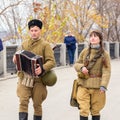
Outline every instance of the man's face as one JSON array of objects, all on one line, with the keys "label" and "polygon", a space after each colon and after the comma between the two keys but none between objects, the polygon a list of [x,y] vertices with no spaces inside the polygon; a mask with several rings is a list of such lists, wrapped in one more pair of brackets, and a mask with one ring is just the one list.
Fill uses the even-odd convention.
[{"label": "man's face", "polygon": [[40,37],[41,29],[39,27],[35,26],[33,27],[31,27],[29,31],[31,38],[35,40],[39,38]]}]

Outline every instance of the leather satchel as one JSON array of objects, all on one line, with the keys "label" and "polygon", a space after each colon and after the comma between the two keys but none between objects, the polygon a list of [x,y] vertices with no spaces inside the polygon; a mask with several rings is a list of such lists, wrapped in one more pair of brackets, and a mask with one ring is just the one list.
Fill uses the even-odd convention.
[{"label": "leather satchel", "polygon": [[76,78],[73,82],[72,91],[70,101],[70,105],[73,107],[78,107],[79,110],[79,105],[77,101],[77,95],[78,83]]}]

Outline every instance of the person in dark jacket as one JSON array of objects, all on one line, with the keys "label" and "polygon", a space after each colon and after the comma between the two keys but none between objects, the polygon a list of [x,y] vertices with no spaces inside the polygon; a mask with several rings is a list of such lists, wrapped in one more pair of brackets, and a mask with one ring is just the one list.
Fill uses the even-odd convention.
[{"label": "person in dark jacket", "polygon": [[4,50],[3,49],[3,44],[1,38],[0,40],[0,51]]},{"label": "person in dark jacket", "polygon": [[64,39],[64,44],[65,42],[68,53],[69,59],[69,63],[70,65],[74,64],[74,56],[76,48],[76,39],[71,33],[71,31],[68,31],[67,34]]}]

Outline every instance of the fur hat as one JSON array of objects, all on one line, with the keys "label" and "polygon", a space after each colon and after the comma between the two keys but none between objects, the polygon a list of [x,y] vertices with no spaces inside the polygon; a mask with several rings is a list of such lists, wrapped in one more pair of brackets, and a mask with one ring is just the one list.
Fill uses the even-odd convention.
[{"label": "fur hat", "polygon": [[28,24],[28,26],[29,30],[32,26],[36,26],[40,28],[41,29],[42,29],[42,25],[43,25],[42,21],[41,21],[37,19],[33,19],[29,21]]},{"label": "fur hat", "polygon": [[97,29],[95,29],[90,32],[90,36],[94,33],[95,34],[99,37],[102,42],[103,38],[103,35],[101,31]]}]

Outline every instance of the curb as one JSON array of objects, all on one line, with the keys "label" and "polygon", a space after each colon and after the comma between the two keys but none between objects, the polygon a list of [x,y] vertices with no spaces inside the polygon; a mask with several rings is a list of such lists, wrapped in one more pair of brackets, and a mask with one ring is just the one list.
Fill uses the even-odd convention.
[{"label": "curb", "polygon": [[16,78],[17,77],[16,73],[15,75],[8,75],[4,77],[0,77],[0,81],[8,80],[9,79]]}]

